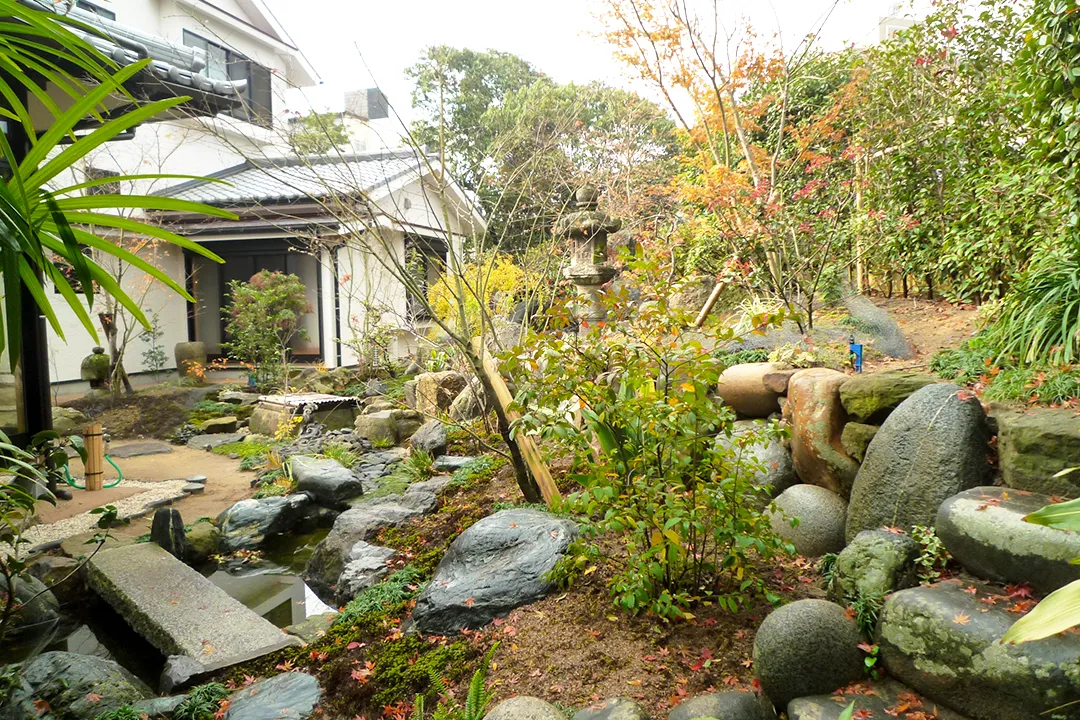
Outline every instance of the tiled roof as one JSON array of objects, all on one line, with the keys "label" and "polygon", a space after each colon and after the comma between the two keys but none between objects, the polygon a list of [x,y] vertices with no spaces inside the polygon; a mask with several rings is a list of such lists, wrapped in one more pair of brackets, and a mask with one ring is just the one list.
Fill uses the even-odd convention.
[{"label": "tiled roof", "polygon": [[[247,80],[213,80],[200,73],[208,64],[203,50],[175,44],[114,21],[95,13],[73,7],[64,13],[69,17],[97,29],[101,34],[89,32],[73,24],[65,25],[67,29],[96,47],[100,52],[121,66],[132,64],[142,59],[151,58],[151,63],[148,69],[159,80],[195,89],[205,93],[236,99],[247,89]],[[56,6],[49,0],[18,0],[21,4],[33,9],[54,13]]]},{"label": "tiled roof", "polygon": [[308,198],[324,198],[336,196],[355,196],[371,194],[409,174],[421,175],[422,158],[410,152],[374,154],[250,161],[208,176],[223,183],[204,180],[191,181],[160,190],[158,194],[212,205],[230,206],[279,203]]}]

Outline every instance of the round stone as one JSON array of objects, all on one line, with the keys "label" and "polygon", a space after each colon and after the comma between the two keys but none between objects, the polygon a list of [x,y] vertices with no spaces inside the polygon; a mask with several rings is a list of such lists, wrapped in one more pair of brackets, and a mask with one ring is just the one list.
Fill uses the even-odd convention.
[{"label": "round stone", "polygon": [[639,705],[629,698],[619,697],[602,700],[579,710],[572,715],[572,720],[649,720],[649,716]]},{"label": "round stone", "polygon": [[841,606],[824,600],[808,599],[795,602],[773,611],[761,624],[755,637],[753,652],[754,668],[763,692],[777,707],[785,707],[793,698],[830,693],[863,676],[862,654],[858,646],[862,641],[859,631]]},{"label": "round stone", "polygon": [[762,703],[753,692],[730,691],[696,696],[684,701],[674,708],[668,716],[668,720],[694,720],[698,718],[717,718],[725,720],[764,720],[766,714]]},{"label": "round stone", "polygon": [[718,393],[725,403],[741,415],[750,418],[765,418],[780,411],[779,399],[781,395],[765,387],[763,380],[764,375],[789,367],[783,364],[763,362],[738,364],[727,368],[721,375],[718,382]]},{"label": "round stone", "polygon": [[[816,557],[832,552],[839,552],[845,546],[845,530],[847,503],[836,493],[816,485],[800,484],[788,488],[775,499],[776,509],[767,513],[774,533],[779,537],[793,544],[799,554],[809,557]],[[798,520],[796,525],[791,524],[794,519]]]},{"label": "round stone", "polygon": [[555,706],[538,698],[526,696],[518,696],[499,703],[485,716],[484,720],[567,720],[564,714]]}]

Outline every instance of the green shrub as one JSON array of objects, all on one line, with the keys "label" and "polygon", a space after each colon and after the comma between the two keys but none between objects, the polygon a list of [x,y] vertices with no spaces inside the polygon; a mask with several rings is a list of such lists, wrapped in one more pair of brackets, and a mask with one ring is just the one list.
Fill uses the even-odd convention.
[{"label": "green shrub", "polygon": [[226,686],[221,683],[214,682],[199,686],[190,691],[184,700],[177,707],[172,716],[174,720],[213,720],[220,707],[222,701],[228,697],[230,692]]},{"label": "green shrub", "polygon": [[248,282],[232,281],[229,285],[229,303],[226,313],[226,332],[231,339],[223,344],[224,349],[235,359],[252,366],[256,383],[262,386],[275,386],[286,381],[286,369],[291,341],[296,337],[305,338],[306,334],[300,324],[304,315],[313,311],[307,301],[306,288],[298,276],[263,270],[253,276]]},{"label": "green shrub", "polygon": [[490,479],[499,468],[505,465],[507,461],[500,456],[482,455],[469,461],[455,471],[452,476],[451,485],[462,486],[476,482]]},{"label": "green shrub", "polygon": [[724,362],[725,366],[729,367],[740,364],[764,362],[768,361],[769,351],[764,348],[757,348],[753,349],[747,349],[730,352],[726,351],[718,351],[717,356]]},{"label": "green shrub", "polygon": [[[786,550],[760,509],[768,494],[752,480],[760,464],[739,451],[739,446],[760,439],[756,433],[740,436],[731,443],[716,442],[717,435],[731,436],[735,417],[731,409],[711,399],[725,362],[706,348],[738,339],[730,328],[714,325],[689,334],[691,316],[666,308],[665,299],[675,291],[670,285],[641,283],[641,304],[622,291],[604,295],[610,322],[584,327],[584,333],[535,335],[503,363],[519,386],[517,401],[525,410],[515,432],[537,432],[546,444],[572,457],[574,470],[568,476],[583,488],[565,497],[565,510],[584,516],[583,537],[556,573],[578,573],[582,559],[600,553],[599,535],[615,536],[623,545],[610,586],[616,605],[631,612],[651,611],[664,618],[683,617],[694,603],[707,600],[733,612],[749,605],[757,592],[776,601],[756,569],[759,562]],[[781,322],[781,314],[753,319],[753,328]],[[641,278],[650,276],[650,269],[635,267]],[[567,407],[581,414],[578,422]]]}]

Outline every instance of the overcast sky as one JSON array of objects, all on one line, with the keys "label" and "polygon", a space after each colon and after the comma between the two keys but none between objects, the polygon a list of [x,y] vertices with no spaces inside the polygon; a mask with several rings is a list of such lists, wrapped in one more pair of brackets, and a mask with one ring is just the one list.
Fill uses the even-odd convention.
[{"label": "overcast sky", "polygon": [[[398,113],[409,120],[411,86],[404,73],[429,45],[444,44],[478,50],[496,49],[517,54],[560,83],[600,81],[642,91],[632,84],[602,38],[593,36],[603,28],[593,14],[604,6],[603,0],[351,0],[266,0],[321,77],[324,85],[305,94],[314,108],[340,110],[344,90],[380,86]],[[787,43],[796,42],[818,24],[833,0],[718,0],[732,22],[747,15],[759,36],[772,36],[780,29]],[[877,39],[879,19],[887,13],[896,0],[840,0],[821,36],[825,47],[838,47],[846,43],[869,44]],[[298,105],[303,99],[292,98],[289,105]],[[690,0],[709,4],[713,0]]]}]

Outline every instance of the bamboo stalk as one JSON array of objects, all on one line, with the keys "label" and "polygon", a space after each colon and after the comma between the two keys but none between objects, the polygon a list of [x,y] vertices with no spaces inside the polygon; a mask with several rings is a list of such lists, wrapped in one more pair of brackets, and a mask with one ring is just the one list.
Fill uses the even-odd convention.
[{"label": "bamboo stalk", "polygon": [[86,454],[85,473],[85,489],[89,491],[101,491],[104,486],[104,441],[101,423],[85,425],[83,436]]},{"label": "bamboo stalk", "polygon": [[[520,432],[515,438],[522,455],[540,489],[546,504],[550,507],[561,498],[560,494],[552,477],[533,438]],[[507,385],[481,338],[473,338],[472,343],[473,349],[482,361],[484,371],[496,395],[495,401],[500,404],[509,421],[513,422],[520,418],[520,414],[510,409],[513,398]]]}]

